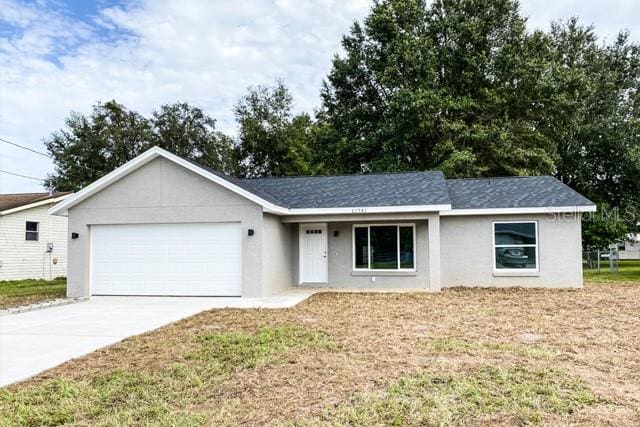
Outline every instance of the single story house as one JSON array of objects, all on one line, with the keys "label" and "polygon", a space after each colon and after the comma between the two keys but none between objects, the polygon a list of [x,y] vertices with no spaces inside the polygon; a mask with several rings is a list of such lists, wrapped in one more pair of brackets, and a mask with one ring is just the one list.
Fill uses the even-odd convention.
[{"label": "single story house", "polygon": [[32,279],[50,279],[67,275],[67,218],[48,214],[48,209],[57,203],[69,197],[71,193],[20,193],[18,194],[0,194],[0,281],[9,280]]},{"label": "single story house", "polygon": [[298,286],[362,288],[410,288],[434,291],[454,286],[582,287],[581,233],[581,213],[596,210],[593,203],[551,176],[446,180],[441,172],[421,172],[245,179],[231,177],[179,157],[156,146],[50,209],[52,214],[69,216],[69,237],[68,296],[75,297],[94,295],[267,296]]}]

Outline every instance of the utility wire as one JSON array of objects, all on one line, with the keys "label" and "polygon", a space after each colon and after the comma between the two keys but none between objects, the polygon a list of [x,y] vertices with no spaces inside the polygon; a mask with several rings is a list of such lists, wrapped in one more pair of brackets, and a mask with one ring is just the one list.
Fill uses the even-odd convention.
[{"label": "utility wire", "polygon": [[0,138],[0,142],[3,142],[11,145],[31,152],[48,158],[53,158],[50,155],[45,153],[19,144],[5,139],[4,138]]},{"label": "utility wire", "polygon": [[8,171],[0,169],[0,173],[3,173],[19,177],[27,179],[35,180],[43,182],[46,180],[39,178],[38,178],[20,174],[13,172]]}]

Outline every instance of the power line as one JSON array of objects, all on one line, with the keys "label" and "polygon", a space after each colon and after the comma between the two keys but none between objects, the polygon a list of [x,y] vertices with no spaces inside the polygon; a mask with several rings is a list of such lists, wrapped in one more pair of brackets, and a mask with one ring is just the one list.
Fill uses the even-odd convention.
[{"label": "power line", "polygon": [[46,180],[39,178],[38,178],[20,174],[13,172],[8,171],[0,169],[0,173],[3,173],[19,177],[27,179],[35,180],[43,182]]},{"label": "power line", "polygon": [[0,138],[0,142],[3,142],[14,146],[31,152],[48,158],[53,158],[50,155],[42,152],[16,143],[5,139],[4,138]]}]

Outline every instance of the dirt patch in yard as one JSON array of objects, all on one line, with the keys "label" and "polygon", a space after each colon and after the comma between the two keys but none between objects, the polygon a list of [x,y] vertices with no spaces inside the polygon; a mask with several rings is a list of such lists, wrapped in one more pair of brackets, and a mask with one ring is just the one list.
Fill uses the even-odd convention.
[{"label": "dirt patch in yard", "polygon": [[[166,424],[176,415],[187,424],[233,425],[276,424],[415,424],[537,424],[638,425],[640,419],[640,341],[640,284],[590,284],[583,290],[454,289],[435,294],[320,293],[291,310],[220,310],[207,312],[123,342],[47,372],[0,394],[0,413],[6,414],[25,402],[46,416],[53,386],[56,405],[72,412],[59,415],[70,424],[119,422]],[[117,413],[118,404],[126,408]]]}]

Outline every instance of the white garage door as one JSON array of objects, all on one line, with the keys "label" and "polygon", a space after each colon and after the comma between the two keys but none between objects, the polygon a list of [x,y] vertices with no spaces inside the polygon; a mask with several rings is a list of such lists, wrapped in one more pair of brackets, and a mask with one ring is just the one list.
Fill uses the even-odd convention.
[{"label": "white garage door", "polygon": [[239,223],[195,223],[189,224],[96,225],[91,227],[91,294],[96,295],[145,295],[188,296],[241,296],[241,229]]}]

